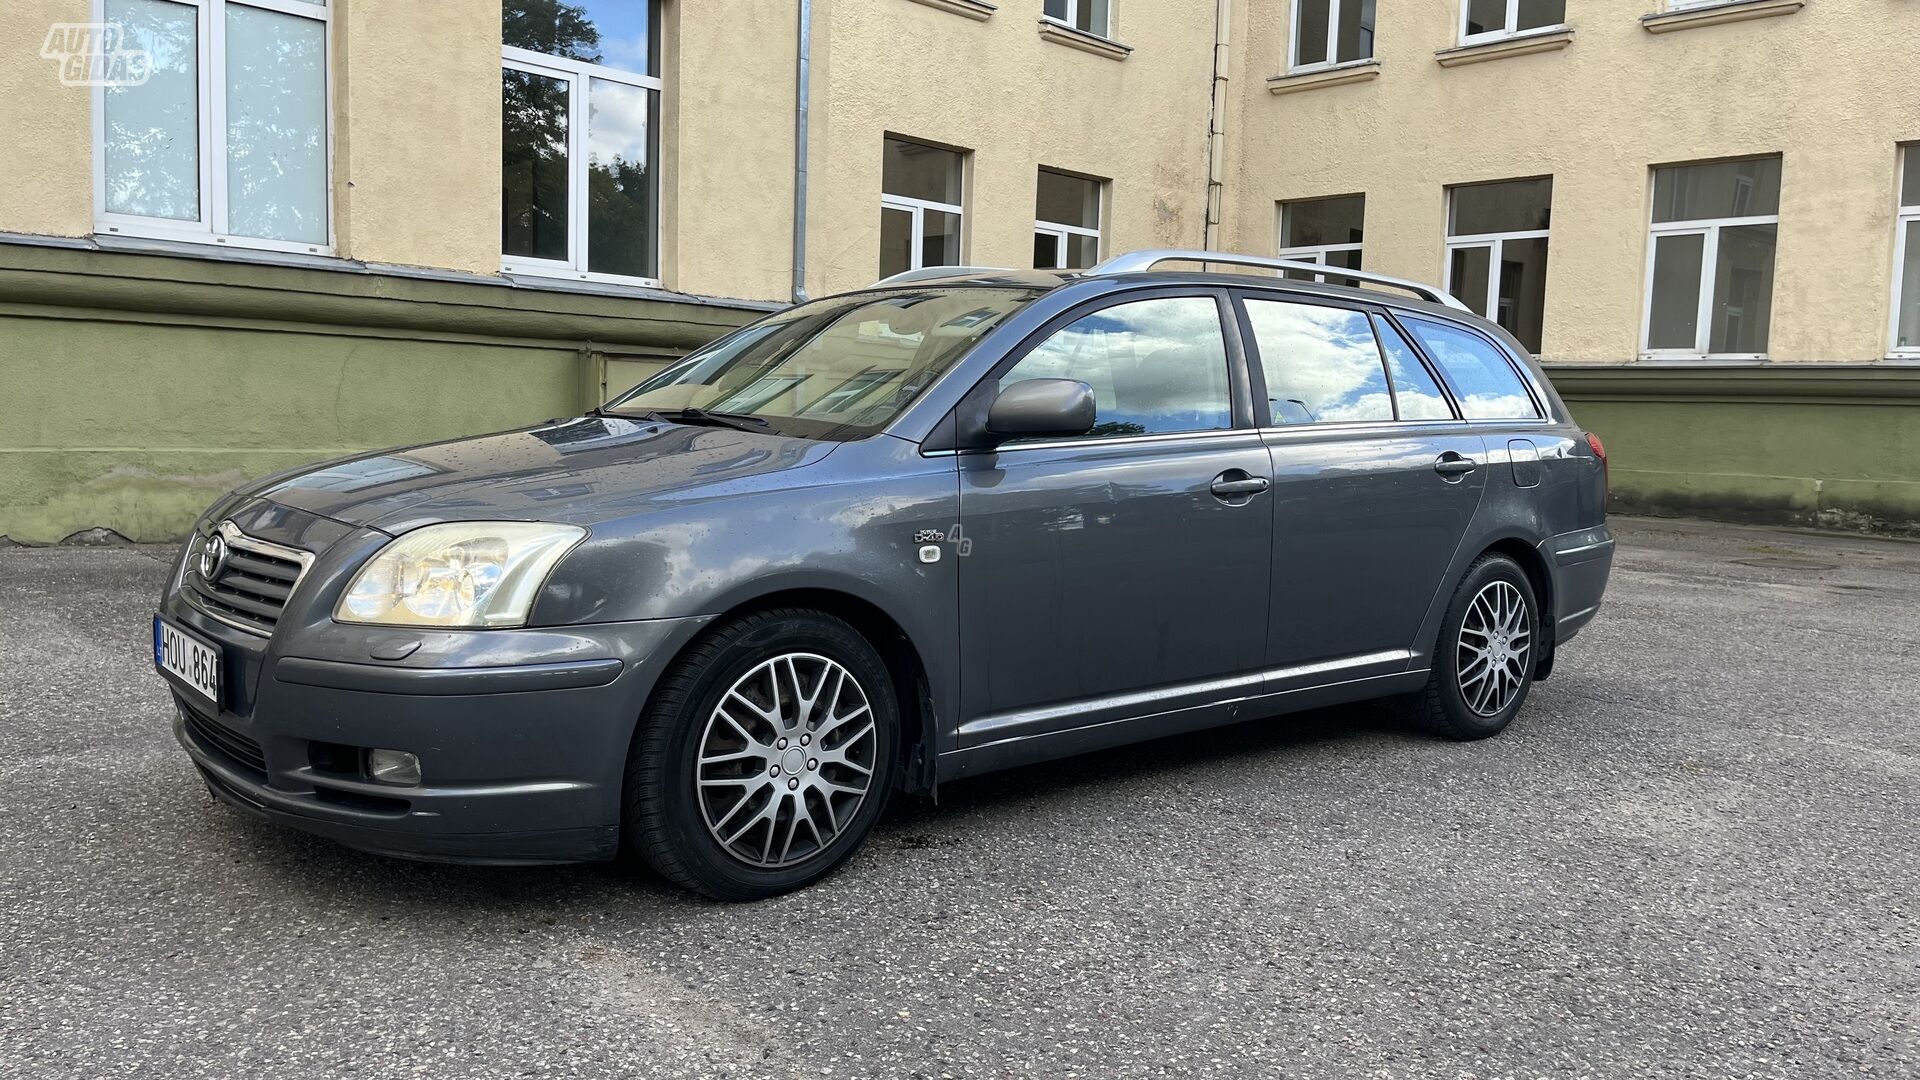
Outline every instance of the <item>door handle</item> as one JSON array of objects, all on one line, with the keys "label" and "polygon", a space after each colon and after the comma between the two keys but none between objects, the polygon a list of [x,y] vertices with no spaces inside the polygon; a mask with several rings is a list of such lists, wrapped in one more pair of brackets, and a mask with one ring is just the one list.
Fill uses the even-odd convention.
[{"label": "door handle", "polygon": [[1435,472],[1445,477],[1463,476],[1474,471],[1478,468],[1478,463],[1472,459],[1452,454],[1442,457],[1436,461],[1433,467]]},{"label": "door handle", "polygon": [[1239,478],[1232,478],[1232,473],[1223,473],[1213,481],[1210,487],[1211,493],[1221,498],[1239,498],[1246,497],[1266,491],[1270,486],[1270,481],[1264,478],[1241,474]]}]

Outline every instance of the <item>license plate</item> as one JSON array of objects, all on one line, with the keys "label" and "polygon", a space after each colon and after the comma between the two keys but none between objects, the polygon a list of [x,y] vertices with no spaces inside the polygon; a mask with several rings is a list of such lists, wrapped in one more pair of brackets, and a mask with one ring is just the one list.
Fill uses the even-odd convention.
[{"label": "license plate", "polygon": [[154,622],[154,651],[156,667],[162,672],[173,675],[216,707],[220,704],[222,656],[219,647],[156,616]]}]

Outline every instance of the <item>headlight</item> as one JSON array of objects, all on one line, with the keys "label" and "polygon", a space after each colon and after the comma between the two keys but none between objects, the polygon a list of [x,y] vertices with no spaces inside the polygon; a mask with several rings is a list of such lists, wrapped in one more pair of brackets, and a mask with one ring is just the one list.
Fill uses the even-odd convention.
[{"label": "headlight", "polygon": [[568,525],[510,522],[470,522],[428,526],[391,540],[355,577],[333,613],[337,621],[381,625],[474,628],[523,626],[536,594],[554,565],[587,535],[585,529]]}]

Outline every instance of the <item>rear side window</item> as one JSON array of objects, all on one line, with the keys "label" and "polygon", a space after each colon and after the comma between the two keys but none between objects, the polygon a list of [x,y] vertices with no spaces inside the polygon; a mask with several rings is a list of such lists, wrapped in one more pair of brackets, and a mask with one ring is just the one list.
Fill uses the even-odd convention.
[{"label": "rear side window", "polygon": [[1087,315],[1054,333],[1000,377],[1001,387],[1033,378],[1064,378],[1085,381],[1093,389],[1097,406],[1096,422],[1088,437],[1188,432],[1232,427],[1227,357],[1217,301],[1209,297],[1167,297],[1120,303]]},{"label": "rear side window", "polygon": [[1374,321],[1393,384],[1395,401],[1400,419],[1412,421],[1453,419],[1453,412],[1438,384],[1401,332],[1383,317],[1376,315]]},{"label": "rear side window", "polygon": [[1504,354],[1484,338],[1463,329],[1415,318],[1406,320],[1406,324],[1420,344],[1440,368],[1460,403],[1462,414],[1468,419],[1537,419],[1540,414],[1525,385]]},{"label": "rear side window", "polygon": [[1273,422],[1277,425],[1395,420],[1394,406],[1380,352],[1368,316],[1363,312],[1305,303],[1248,298],[1244,304],[1265,375]]}]

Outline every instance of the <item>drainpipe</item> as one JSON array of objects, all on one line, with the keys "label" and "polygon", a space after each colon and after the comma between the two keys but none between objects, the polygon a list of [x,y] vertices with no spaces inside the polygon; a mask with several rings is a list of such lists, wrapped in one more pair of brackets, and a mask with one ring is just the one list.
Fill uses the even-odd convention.
[{"label": "drainpipe", "polygon": [[1216,0],[1215,31],[1210,101],[1205,219],[1202,250],[1215,250],[1217,228],[1221,220],[1226,141],[1226,122],[1228,113],[1229,49],[1232,0]]},{"label": "drainpipe", "polygon": [[798,0],[797,68],[795,127],[794,201],[792,298],[795,303],[803,303],[809,298],[806,290],[810,83],[810,49],[812,10],[812,0]]}]

